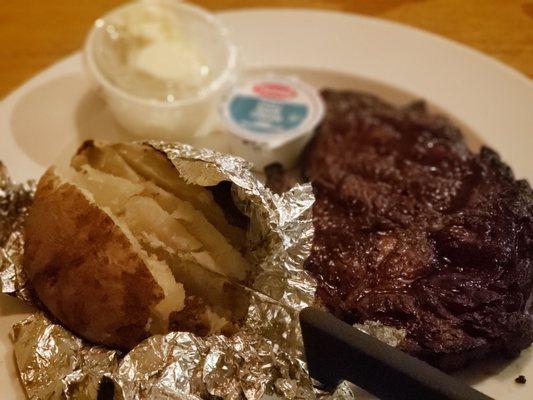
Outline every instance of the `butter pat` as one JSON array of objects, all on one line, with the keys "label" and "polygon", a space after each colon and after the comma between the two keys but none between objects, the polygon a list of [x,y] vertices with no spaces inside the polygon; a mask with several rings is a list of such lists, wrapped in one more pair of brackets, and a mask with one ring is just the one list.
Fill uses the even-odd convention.
[{"label": "butter pat", "polygon": [[250,78],[237,83],[222,102],[219,110],[221,119],[229,137],[229,147],[231,153],[242,157],[253,163],[255,168],[260,171],[269,164],[279,162],[286,168],[291,168],[296,162],[300,153],[311,137],[313,130],[324,116],[324,106],[317,89],[295,77],[272,75]]},{"label": "butter pat", "polygon": [[172,102],[198,94],[213,80],[212,68],[209,64],[208,46],[200,42],[196,32],[195,23],[185,12],[181,12],[168,4],[152,4],[134,3],[129,7],[119,10],[100,22],[105,35],[102,45],[106,54],[96,60],[105,76],[118,86],[134,95],[161,101]]},{"label": "butter pat", "polygon": [[157,79],[176,82],[183,81],[187,81],[189,85],[200,85],[204,77],[208,75],[210,68],[202,63],[197,51],[181,42],[177,41],[158,41],[149,44],[141,49],[136,55],[134,65],[136,69],[149,75]]},{"label": "butter pat", "polygon": [[123,9],[122,12],[115,13],[108,18],[108,23],[113,26],[116,32],[131,39],[137,40],[140,44],[145,43],[169,40],[178,41],[183,40],[183,34],[180,21],[178,14],[167,8],[154,3],[143,5],[141,4]]}]

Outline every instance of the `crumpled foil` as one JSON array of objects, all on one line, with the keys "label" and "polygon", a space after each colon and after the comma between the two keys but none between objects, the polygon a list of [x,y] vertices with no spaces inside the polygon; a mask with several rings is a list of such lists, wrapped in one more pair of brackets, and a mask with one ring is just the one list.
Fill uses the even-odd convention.
[{"label": "crumpled foil", "polygon": [[82,341],[60,325],[52,323],[40,312],[32,315],[13,327],[11,338],[15,344],[14,349],[20,376],[30,399],[59,398],[63,392],[66,398],[79,399],[96,399],[100,381],[103,375],[116,369],[118,363],[117,352],[97,346],[87,346]]},{"label": "crumpled foil", "polygon": [[[249,247],[254,258],[256,274],[250,289],[250,305],[242,330],[231,337],[213,335],[203,338],[187,332],[175,332],[150,337],[126,354],[86,343],[39,311],[13,327],[12,333],[15,355],[22,382],[30,399],[102,399],[114,392],[114,399],[246,399],[250,400],[279,398],[294,399],[354,399],[349,385],[341,384],[333,394],[320,391],[309,376],[302,355],[302,344],[297,315],[299,310],[313,303],[316,281],[301,267],[309,253],[313,231],[311,208],[314,199],[309,185],[297,186],[281,197],[265,189],[252,173],[249,164],[238,158],[180,144],[150,141],[144,143],[164,153],[186,181],[206,186],[214,185],[224,180],[232,181],[232,195],[236,204],[251,220]],[[15,295],[38,306],[27,287],[21,267],[23,243],[22,224],[33,193],[33,185],[15,185],[9,181],[4,169],[0,169],[0,287],[2,292]]]},{"label": "crumpled foil", "polygon": [[23,272],[20,267],[22,260],[24,242],[23,231],[23,223],[27,211],[32,202],[35,189],[35,185],[33,181],[23,184],[13,184],[9,178],[6,167],[0,161],[0,292],[5,293],[13,293],[23,300],[31,302],[32,298],[31,294],[26,287],[26,280]]},{"label": "crumpled foil", "polygon": [[398,346],[405,338],[408,332],[404,329],[400,329],[390,326],[384,325],[377,321],[370,321],[366,320],[363,324],[354,324],[353,326],[358,329],[393,347]]}]

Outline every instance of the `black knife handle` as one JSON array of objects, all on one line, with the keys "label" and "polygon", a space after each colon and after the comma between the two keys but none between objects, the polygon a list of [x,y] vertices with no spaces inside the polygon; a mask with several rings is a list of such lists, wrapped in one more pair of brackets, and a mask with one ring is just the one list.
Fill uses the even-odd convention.
[{"label": "black knife handle", "polygon": [[316,308],[309,307],[300,312],[300,319],[307,362],[311,376],[328,387],[333,387],[343,380],[349,381],[383,400],[491,400],[490,398],[469,386],[422,361],[417,359],[366,334],[341,321],[330,314]]}]

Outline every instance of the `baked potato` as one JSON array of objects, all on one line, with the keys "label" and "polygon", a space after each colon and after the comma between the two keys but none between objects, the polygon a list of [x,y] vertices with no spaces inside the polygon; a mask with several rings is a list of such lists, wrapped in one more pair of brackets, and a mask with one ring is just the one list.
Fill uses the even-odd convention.
[{"label": "baked potato", "polygon": [[231,330],[246,313],[248,296],[242,286],[249,278],[250,266],[245,254],[246,228],[228,223],[229,218],[208,188],[186,182],[165,156],[148,146],[137,144],[97,145],[88,141],[75,156],[69,169],[50,168],[39,181],[34,200],[26,222],[25,235],[24,267],[31,286],[47,310],[66,327],[89,341],[124,350],[130,349],[149,335],[168,332],[169,328],[192,331],[199,334],[219,333]]}]

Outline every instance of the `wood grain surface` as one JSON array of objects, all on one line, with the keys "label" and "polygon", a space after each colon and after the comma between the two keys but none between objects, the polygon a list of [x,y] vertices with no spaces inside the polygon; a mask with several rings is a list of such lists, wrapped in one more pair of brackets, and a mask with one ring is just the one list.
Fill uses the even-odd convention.
[{"label": "wood grain surface", "polygon": [[[193,2],[214,11],[250,7],[310,7],[358,13],[395,21],[418,27],[447,37],[477,49],[504,62],[530,77],[533,77],[533,0],[310,0],[198,0]],[[0,0],[0,99],[40,70],[81,47],[86,33],[96,18],[115,6],[125,1],[118,0]]]}]

